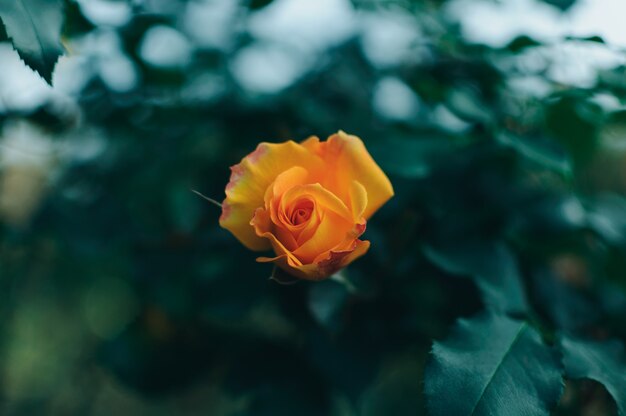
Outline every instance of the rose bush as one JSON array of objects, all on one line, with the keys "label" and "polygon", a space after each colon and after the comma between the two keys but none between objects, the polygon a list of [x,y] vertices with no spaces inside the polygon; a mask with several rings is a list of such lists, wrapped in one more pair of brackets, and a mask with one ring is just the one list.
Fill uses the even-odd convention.
[{"label": "rose bush", "polygon": [[314,136],[301,143],[290,141],[278,144],[260,143],[255,151],[243,158],[239,164],[231,167],[232,174],[226,188],[219,225],[229,231],[247,247],[255,251],[274,250],[275,257],[259,257],[257,261],[274,263],[292,275],[303,279],[318,280],[328,277],[367,252],[371,243],[359,239],[365,230],[367,220],[393,196],[393,188],[388,178],[372,158],[359,138],[341,131],[322,142]]}]

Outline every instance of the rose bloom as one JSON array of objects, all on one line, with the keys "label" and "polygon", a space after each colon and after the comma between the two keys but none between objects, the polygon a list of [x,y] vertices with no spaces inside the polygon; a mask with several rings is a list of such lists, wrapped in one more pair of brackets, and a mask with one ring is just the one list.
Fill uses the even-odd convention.
[{"label": "rose bloom", "polygon": [[358,239],[366,230],[366,221],[395,194],[390,181],[372,158],[359,138],[340,131],[322,142],[316,137],[311,137],[300,144],[290,140],[280,144],[260,143],[255,151],[243,158],[239,164],[231,167],[232,174],[226,188],[226,198],[223,202],[220,224],[251,250],[262,251],[272,248],[275,253],[275,257],[258,257],[258,262],[272,262],[290,274],[303,279],[320,280],[333,274],[367,252],[371,242]]}]

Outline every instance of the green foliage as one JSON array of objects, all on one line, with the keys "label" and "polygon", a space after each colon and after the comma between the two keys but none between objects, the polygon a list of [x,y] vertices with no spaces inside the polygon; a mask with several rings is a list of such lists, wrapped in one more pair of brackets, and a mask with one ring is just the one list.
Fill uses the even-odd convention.
[{"label": "green foliage", "polygon": [[616,402],[620,415],[626,414],[626,363],[622,344],[618,342],[581,340],[565,336],[560,341],[563,354],[563,362],[567,376],[574,379],[585,378],[594,380],[603,384]]},{"label": "green foliage", "polygon": [[576,3],[576,0],[544,0],[545,2],[554,6],[562,10],[567,10],[571,7]]},{"label": "green foliage", "polygon": [[[546,126],[549,132],[558,140],[562,142],[572,157],[575,163],[582,164],[586,163],[594,152],[597,145],[598,135],[598,126],[602,119],[602,114],[601,110],[598,106],[588,102],[586,94],[573,94],[566,96],[556,98],[555,102],[549,104],[546,113]],[[563,123],[562,120],[568,120],[568,123]]]},{"label": "green foliage", "polygon": [[[626,70],[620,59],[594,67],[596,55],[624,54],[600,36],[574,36],[548,41],[532,30],[495,44],[479,44],[448,10],[456,1],[339,1],[334,20],[313,2],[232,0],[69,1],[0,1],[2,40],[0,44],[0,275],[0,413],[14,415],[331,415],[480,415],[547,414],[581,416],[624,411],[623,345],[626,341]],[[334,278],[318,283],[297,281],[261,263],[217,223],[221,211],[190,190],[221,200],[231,167],[263,141],[301,140],[313,134],[324,137],[340,129],[360,136],[394,185],[395,197],[369,220],[364,238],[372,242],[369,253]],[[54,89],[32,75],[13,50],[49,81],[60,52],[61,22],[63,43],[71,52],[56,69]],[[571,1],[546,1],[551,14],[574,9]]]},{"label": "green foliage", "polygon": [[62,1],[58,0],[16,0],[0,2],[0,21],[4,26],[8,37],[12,42],[14,47],[27,65],[40,74],[48,83],[52,83],[52,76],[56,62],[63,52],[63,48],[61,44],[61,32],[63,21]]},{"label": "green foliage", "polygon": [[268,6],[274,0],[251,0],[249,4],[249,8],[253,10],[255,10]]},{"label": "green foliage", "polygon": [[555,406],[562,392],[562,384],[559,358],[555,350],[543,343],[539,334],[526,322],[515,321],[500,315],[484,314],[470,319],[462,319],[458,321],[451,333],[444,341],[435,343],[432,352],[432,359],[426,371],[425,390],[431,415],[517,415],[521,414],[536,415],[548,415]]},{"label": "green foliage", "polygon": [[501,312],[515,313],[520,314],[527,311],[527,303],[521,279],[515,259],[509,249],[501,243],[476,240],[471,240],[466,242],[450,241],[448,246],[442,247],[425,246],[425,256],[443,269],[450,273],[473,277],[482,293],[484,302],[491,307]]}]

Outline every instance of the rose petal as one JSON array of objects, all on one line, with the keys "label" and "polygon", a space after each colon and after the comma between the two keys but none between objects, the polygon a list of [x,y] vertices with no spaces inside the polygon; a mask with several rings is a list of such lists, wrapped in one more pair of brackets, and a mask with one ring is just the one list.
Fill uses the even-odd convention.
[{"label": "rose petal", "polygon": [[276,254],[280,256],[284,255],[289,257],[293,257],[294,261],[300,262],[285,245],[282,241],[284,241],[293,246],[293,241],[289,242],[288,240],[279,240],[272,231],[273,227],[269,214],[266,209],[260,208],[255,211],[255,214],[250,224],[258,237],[266,239],[274,250]]},{"label": "rose petal", "polygon": [[378,209],[395,194],[388,178],[372,158],[361,140],[356,136],[340,131],[321,143],[317,137],[311,137],[303,142],[302,145],[321,157],[325,161],[327,174],[321,185],[330,190],[342,200],[347,201],[350,196],[350,188],[354,179],[364,186],[368,199],[367,207],[364,212],[365,219],[369,219]]},{"label": "rose petal", "polygon": [[305,264],[312,263],[321,253],[325,253],[342,243],[345,240],[353,226],[350,218],[342,217],[333,212],[326,212],[324,217],[320,223],[317,229],[311,238],[296,249],[293,254]]},{"label": "rose petal", "polygon": [[266,209],[270,210],[271,218],[275,224],[279,224],[282,222],[279,216],[279,209],[278,205],[281,200],[283,194],[290,189],[305,183],[310,173],[305,169],[299,166],[294,166],[279,174],[271,186],[269,186],[264,198]]},{"label": "rose petal", "polygon": [[370,245],[370,241],[355,240],[352,248],[344,251],[331,251],[329,258],[319,263],[318,267],[322,275],[326,275],[329,276],[335,273],[349,264],[359,257],[365,254],[369,249]]},{"label": "rose petal", "polygon": [[367,252],[370,246],[370,241],[355,240],[352,245],[348,250],[340,251],[332,251],[327,254],[327,257],[318,263],[304,265],[300,262],[287,254],[283,254],[272,258],[264,257],[256,258],[260,262],[272,262],[294,276],[304,279],[311,280],[321,280],[326,278],[333,274]]},{"label": "rose petal", "polygon": [[250,225],[250,221],[254,215],[256,208],[264,206],[264,198],[266,190],[279,174],[295,166],[299,166],[316,175],[323,170],[323,163],[321,159],[313,154],[305,147],[292,141],[278,144],[261,143],[254,152],[242,159],[240,163],[231,168],[232,174],[226,189],[226,197],[222,205],[222,214],[220,218],[220,225],[228,230],[247,247],[253,250],[266,250],[271,246],[266,239],[259,237]]},{"label": "rose petal", "polygon": [[350,189],[350,198],[352,214],[355,221],[359,221],[363,217],[368,204],[368,197],[367,192],[364,186],[359,182],[354,180]]},{"label": "rose petal", "polygon": [[333,211],[340,216],[346,218],[351,218],[352,215],[345,203],[334,194],[320,185],[319,183],[297,186],[287,191],[283,196],[281,202],[281,209],[286,209],[291,204],[302,198],[309,198],[321,207],[320,209]]}]

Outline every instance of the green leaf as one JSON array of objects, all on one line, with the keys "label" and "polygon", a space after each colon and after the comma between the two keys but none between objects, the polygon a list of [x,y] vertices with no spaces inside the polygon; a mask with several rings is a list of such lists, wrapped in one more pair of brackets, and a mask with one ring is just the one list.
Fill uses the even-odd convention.
[{"label": "green leaf", "polygon": [[616,341],[610,342],[603,342],[575,339],[568,337],[561,337],[561,345],[563,356],[563,362],[567,376],[574,379],[585,378],[594,380],[604,385],[615,401],[617,405],[620,416],[626,415],[626,363],[622,344]]},{"label": "green leaf", "polygon": [[598,35],[594,35],[592,36],[582,36],[584,37],[576,36],[567,36],[566,35],[565,40],[569,41],[590,42],[604,44],[606,44],[605,40],[600,36]]},{"label": "green leaf", "polygon": [[252,10],[255,10],[263,8],[269,5],[274,0],[251,0],[249,4],[249,8]]},{"label": "green leaf", "polygon": [[588,226],[606,241],[612,244],[616,244],[620,245],[626,243],[626,199],[617,195],[605,194],[594,198],[589,201],[587,209],[587,220]]},{"label": "green leaf", "polygon": [[60,38],[63,20],[63,6],[59,0],[12,0],[0,2],[0,19],[4,25],[7,34],[17,52],[27,65],[40,74],[50,84],[54,67],[63,50]]},{"label": "green leaf", "polygon": [[457,89],[452,90],[447,98],[447,102],[452,111],[461,118],[465,120],[482,123],[483,124],[490,125],[493,120],[493,114],[488,110],[488,106],[483,103],[478,95],[473,91],[469,89]]},{"label": "green leaf", "polygon": [[544,0],[544,2],[552,5],[564,12],[570,9],[576,2],[576,0]]},{"label": "green leaf", "polygon": [[345,285],[339,283],[331,279],[316,283],[310,288],[308,302],[310,311],[317,322],[328,329],[335,330],[340,326],[342,314],[349,296],[349,292]]},{"label": "green leaf", "polygon": [[601,310],[585,291],[565,281],[562,277],[555,275],[555,271],[546,267],[532,272],[532,296],[538,310],[549,317],[552,325],[562,329],[573,330],[583,330],[596,324],[601,318]]},{"label": "green leaf", "polygon": [[426,355],[427,351],[419,351],[419,355],[414,353],[398,356],[394,354],[390,359],[381,365],[381,372],[373,384],[365,391],[360,400],[360,416],[374,416],[387,414],[394,415],[407,415],[422,414],[415,411],[424,408],[422,388],[415,380],[420,378],[423,373],[424,361],[421,354]]},{"label": "green leaf", "polygon": [[495,138],[504,145],[510,147],[525,158],[541,167],[554,171],[567,178],[572,176],[573,169],[570,160],[565,153],[542,141],[519,137],[510,134],[502,133]]},{"label": "green leaf", "polygon": [[571,93],[557,99],[546,107],[546,127],[550,135],[564,146],[571,156],[576,165],[581,166],[588,164],[597,149],[599,132],[599,126],[603,118],[602,110],[598,105],[587,100],[587,95],[578,93]]},{"label": "green leaf", "polygon": [[9,41],[8,34],[7,36],[5,28],[3,25],[1,19],[0,22],[0,42],[1,42]]},{"label": "green leaf", "polygon": [[500,242],[476,240],[468,241],[452,241],[441,244],[424,246],[423,250],[426,257],[432,262],[450,274],[469,276],[474,279],[482,294],[485,304],[496,310],[506,312],[519,313],[527,310],[527,303],[524,290],[521,284],[521,278],[515,258],[507,246]]},{"label": "green leaf", "polygon": [[416,132],[414,137],[405,137],[401,135],[386,138],[383,142],[371,145],[371,152],[375,159],[387,173],[405,178],[413,179],[426,177],[431,171],[432,167],[438,160],[458,147],[451,138],[439,132],[430,131]]},{"label": "green leaf", "polygon": [[510,51],[514,53],[518,53],[528,48],[532,47],[541,46],[542,43],[526,35],[521,35],[512,40],[506,47]]},{"label": "green leaf", "polygon": [[516,321],[501,315],[486,313],[470,319],[460,319],[447,339],[433,344],[432,355],[425,374],[425,392],[431,416],[506,415],[548,415],[551,408],[555,406],[561,394],[563,386],[558,356],[555,350],[543,343],[538,333],[525,322]]}]

